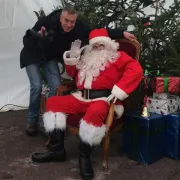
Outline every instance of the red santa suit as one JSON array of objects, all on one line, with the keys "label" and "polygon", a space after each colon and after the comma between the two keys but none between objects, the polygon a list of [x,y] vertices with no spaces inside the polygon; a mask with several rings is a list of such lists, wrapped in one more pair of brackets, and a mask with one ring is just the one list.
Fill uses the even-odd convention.
[{"label": "red santa suit", "polygon": [[[109,102],[107,102],[107,96],[103,97],[88,99],[83,96],[83,90],[86,89],[92,90],[96,90],[100,92],[105,90],[109,90],[111,95],[112,93],[120,102],[127,98],[132,91],[134,91],[142,79],[143,75],[143,71],[138,61],[133,59],[124,52],[122,51],[117,51],[118,47],[118,43],[110,39],[106,30],[102,28],[94,30],[90,33],[89,39],[89,45],[85,49],[83,55],[75,58],[70,58],[69,56],[70,52],[68,51],[64,53],[64,60],[67,72],[71,77],[76,79],[76,84],[79,91],[66,96],[56,96],[52,97],[47,100],[46,108],[46,112],[44,115],[44,126],[47,131],[51,131],[57,128],[64,130],[66,127],[66,116],[69,114],[85,113],[80,123],[80,128],[79,133],[81,140],[91,145],[95,145],[99,144],[104,136],[106,131],[106,127],[104,121],[108,114],[109,106]],[[123,113],[124,109],[122,105],[119,103],[115,107],[115,111],[118,117],[119,118]],[[96,43],[104,45],[105,49],[101,51],[102,50],[93,50],[93,47]]]}]

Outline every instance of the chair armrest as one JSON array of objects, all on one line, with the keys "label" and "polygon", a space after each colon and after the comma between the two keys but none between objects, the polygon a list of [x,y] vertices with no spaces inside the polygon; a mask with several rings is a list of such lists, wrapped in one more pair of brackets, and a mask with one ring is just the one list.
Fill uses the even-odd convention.
[{"label": "chair armrest", "polygon": [[61,81],[63,85],[76,85],[76,83],[75,79],[71,79],[61,78]]},{"label": "chair armrest", "polygon": [[62,96],[63,95],[66,90],[67,92],[67,86],[65,85],[61,85],[57,87],[56,90],[56,95],[58,96]]},{"label": "chair armrest", "polygon": [[63,83],[63,85],[58,86],[56,89],[56,94],[57,96],[61,96],[67,91],[74,90],[76,88],[76,84],[75,81],[68,81],[70,82]]},{"label": "chair armrest", "polygon": [[114,103],[111,103],[109,108],[109,112],[105,122],[107,128],[107,132],[108,132],[112,125],[114,117]]}]

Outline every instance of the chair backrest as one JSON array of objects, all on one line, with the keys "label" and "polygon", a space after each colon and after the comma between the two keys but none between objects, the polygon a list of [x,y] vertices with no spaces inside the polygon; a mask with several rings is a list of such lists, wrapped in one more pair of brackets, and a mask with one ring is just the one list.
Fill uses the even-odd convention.
[{"label": "chair backrest", "polygon": [[140,54],[140,50],[141,46],[139,42],[136,40],[131,41],[126,39],[118,39],[115,41],[119,42],[120,45],[119,50],[126,52],[128,55],[137,60],[139,60]]},{"label": "chair backrest", "polygon": [[[140,51],[141,47],[140,43],[136,40],[132,41],[125,39],[118,39],[115,41],[119,42],[120,45],[119,50],[126,52],[126,53],[134,59],[139,60],[140,56]],[[134,110],[135,109],[139,108],[141,105],[141,98],[143,98],[141,91],[140,93],[140,89],[138,86],[137,88],[127,99],[123,101],[123,103],[126,109]]]}]

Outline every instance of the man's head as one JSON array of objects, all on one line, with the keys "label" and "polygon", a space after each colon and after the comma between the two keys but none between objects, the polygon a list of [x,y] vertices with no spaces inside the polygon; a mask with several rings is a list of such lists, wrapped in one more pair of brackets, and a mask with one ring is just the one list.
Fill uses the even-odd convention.
[{"label": "man's head", "polygon": [[61,26],[65,33],[66,32],[70,32],[74,27],[77,19],[78,13],[73,7],[69,6],[65,7],[62,11],[60,16],[60,20]]}]

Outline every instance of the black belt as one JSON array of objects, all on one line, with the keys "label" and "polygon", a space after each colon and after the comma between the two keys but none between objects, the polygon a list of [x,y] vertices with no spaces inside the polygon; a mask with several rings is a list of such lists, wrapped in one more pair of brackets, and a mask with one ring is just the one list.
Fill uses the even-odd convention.
[{"label": "black belt", "polygon": [[82,94],[82,96],[86,99],[93,99],[103,97],[107,97],[111,94],[111,90],[106,89],[108,90],[95,90],[83,89],[85,90],[81,90]]}]

